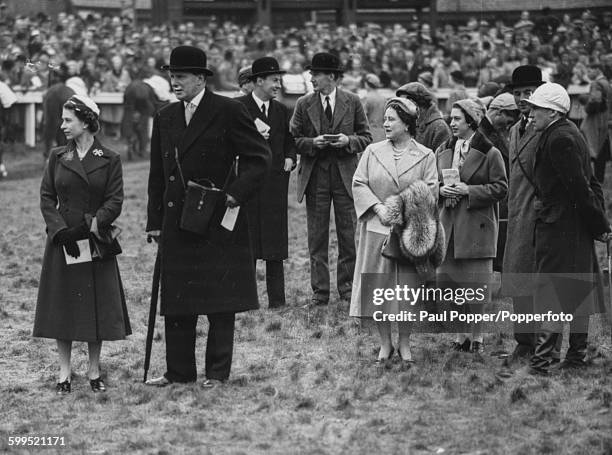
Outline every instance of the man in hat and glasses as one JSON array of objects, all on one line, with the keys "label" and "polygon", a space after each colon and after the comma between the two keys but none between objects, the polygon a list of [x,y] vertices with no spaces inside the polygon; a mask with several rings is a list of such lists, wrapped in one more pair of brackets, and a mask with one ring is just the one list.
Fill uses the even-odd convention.
[{"label": "man in hat and glasses", "polygon": [[[161,298],[160,313],[165,316],[166,361],[167,369],[163,376],[147,381],[148,385],[163,386],[176,382],[183,383],[196,381],[197,375],[195,354],[197,315],[207,315],[209,323],[205,362],[205,388],[213,387],[229,377],[232,359],[235,313],[258,308],[254,262],[250,245],[245,204],[262,186],[269,167],[271,155],[269,147],[254,125],[250,115],[242,103],[213,93],[206,85],[207,77],[213,74],[207,67],[206,53],[194,46],[180,46],[173,49],[169,64],[161,68],[169,72],[172,88],[179,101],[165,106],[154,117],[148,186],[147,233],[158,242],[161,265]],[[214,208],[212,217],[205,233],[196,234],[180,228],[186,185],[196,181],[224,189],[224,200]],[[228,212],[236,216],[235,222],[222,221]],[[240,169],[236,176],[234,164],[238,156]]]},{"label": "man in hat and glasses", "polygon": [[311,270],[312,304],[325,305],[329,302],[330,282],[328,259],[330,210],[333,202],[339,253],[337,267],[337,288],[341,299],[350,300],[355,262],[355,238],[356,216],[352,196],[352,179],[359,160],[358,156],[372,140],[366,116],[358,96],[337,88],[343,70],[337,56],[323,52],[314,55],[309,67],[315,92],[298,98],[290,126],[291,132],[295,138],[298,152],[301,156],[298,178],[298,202],[306,196],[308,240]]},{"label": "man in hat and glasses", "polygon": [[[516,67],[513,73],[511,83],[506,86],[512,95],[520,113],[518,122],[511,127],[508,148],[509,161],[508,220],[506,240],[502,268],[502,294],[513,298],[514,313],[532,313],[534,308],[533,295],[533,283],[531,279],[536,270],[533,246],[533,234],[535,227],[535,211],[534,204],[536,197],[533,171],[536,147],[540,135],[529,121],[530,106],[527,101],[536,88],[543,84],[541,70],[532,64]],[[517,343],[512,356],[513,361],[528,359],[534,353],[537,327],[514,323],[514,337]]]},{"label": "man in hat and glasses", "polygon": [[266,282],[269,308],[277,308],[285,305],[285,292],[283,262],[288,256],[288,237],[287,200],[290,171],[295,167],[296,161],[295,142],[289,130],[290,113],[286,106],[275,100],[281,88],[281,76],[285,71],[280,70],[277,60],[272,57],[263,57],[253,62],[249,76],[254,88],[251,94],[236,98],[246,106],[259,132],[268,143],[272,152],[272,167],[264,185],[247,206],[250,233],[254,259],[262,259],[266,261]]}]

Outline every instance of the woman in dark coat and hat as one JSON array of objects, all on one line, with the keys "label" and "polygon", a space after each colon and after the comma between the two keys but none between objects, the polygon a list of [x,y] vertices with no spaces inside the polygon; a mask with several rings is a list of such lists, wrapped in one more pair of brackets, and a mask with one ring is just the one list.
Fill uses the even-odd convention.
[{"label": "woman in dark coat and hat", "polygon": [[99,108],[91,99],[75,94],[64,104],[61,127],[69,142],[66,146],[52,149],[41,183],[41,209],[46,225],[47,237],[40,282],[33,336],[57,339],[60,369],[57,393],[62,394],[71,392],[71,370],[70,361],[72,341],[88,341],[89,355],[89,377],[93,392],[105,391],[105,385],[100,377],[99,362],[102,340],[121,340],[131,332],[120,275],[115,257],[92,260],[88,240],[90,233],[104,236],[120,213],[123,201],[122,169],[119,154],[102,146],[93,135],[99,130]]}]

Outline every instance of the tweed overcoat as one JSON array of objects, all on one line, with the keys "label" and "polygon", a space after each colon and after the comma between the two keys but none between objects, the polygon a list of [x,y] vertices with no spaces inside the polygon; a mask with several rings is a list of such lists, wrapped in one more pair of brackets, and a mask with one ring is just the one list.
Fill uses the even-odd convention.
[{"label": "tweed overcoat", "polygon": [[[337,152],[337,163],[343,184],[348,194],[352,197],[352,179],[359,160],[358,156],[372,140],[367,119],[362,105],[357,95],[338,89],[336,95],[336,102],[333,114],[332,129],[333,134],[343,133],[349,137],[349,145]],[[324,153],[317,150],[313,145],[313,139],[321,134],[321,119],[323,115],[323,109],[319,93],[315,92],[303,96],[298,99],[290,124],[290,130],[296,141],[297,153],[302,154],[298,168],[298,182],[297,193],[298,201],[302,202],[303,198],[319,153]]]},{"label": "tweed overcoat", "polygon": [[[579,310],[581,314],[594,312],[592,295],[586,301],[587,292],[592,292],[597,282],[594,272],[599,272],[594,249],[594,239],[610,229],[605,213],[603,197],[600,186],[592,174],[588,145],[575,126],[565,118],[555,122],[543,131],[537,144],[534,167],[534,179],[537,197],[535,204],[536,217],[535,238],[535,254],[537,275],[563,273],[592,275],[591,283],[566,279],[554,280],[553,288],[563,311],[573,311],[582,303]],[[550,298],[535,298],[541,304],[550,304]],[[540,287],[535,296],[548,295]]]},{"label": "tweed overcoat", "polygon": [[435,103],[432,103],[427,110],[420,115],[418,120],[416,138],[417,142],[434,151],[447,140],[451,138],[452,134],[449,126],[444,120],[440,111]]},{"label": "tweed overcoat", "polygon": [[288,256],[288,207],[287,203],[290,172],[284,170],[285,158],[291,158],[295,165],[297,158],[294,141],[289,129],[290,114],[288,108],[276,100],[270,100],[268,116],[264,117],[252,95],[235,98],[245,105],[253,119],[258,118],[270,126],[270,136],[267,141],[272,153],[272,164],[263,186],[247,204],[247,208],[250,236],[252,244],[254,258],[270,260],[285,260]]},{"label": "tweed overcoat", "polygon": [[[271,160],[271,152],[263,137],[258,133],[249,114],[243,104],[235,100],[217,95],[207,88],[187,127],[185,122],[183,102],[175,102],[161,109],[154,118],[151,146],[151,162],[148,186],[147,231],[161,231],[160,245],[161,263],[161,315],[192,315],[244,311],[258,308],[255,272],[249,237],[245,204],[261,188]],[[226,210],[223,199],[216,207],[206,235],[200,235],[181,230],[179,226],[184,198],[184,188],[177,164],[178,159],[185,181],[208,179],[218,188],[222,188],[237,156],[239,157],[238,176],[231,179],[225,191],[241,204],[234,230],[230,232],[220,225]]]},{"label": "tweed overcoat", "polygon": [[[526,279],[536,271],[535,255],[533,245],[535,225],[535,201],[536,197],[533,172],[536,148],[540,135],[535,129],[531,122],[527,123],[524,134],[520,136],[520,120],[510,128],[509,149],[509,176],[508,199],[508,223],[506,243],[504,253],[502,283],[503,294],[509,296],[525,296],[532,295],[533,285]],[[525,274],[519,277],[513,277],[513,274]]]},{"label": "tweed overcoat", "polygon": [[[453,247],[455,259],[495,258],[496,254],[498,230],[498,202],[503,199],[507,191],[507,179],[501,154],[480,132],[476,130],[470,144],[470,148],[460,172],[460,180],[468,185],[469,194],[461,198],[455,207],[445,207],[441,204],[440,218],[444,227],[448,251],[448,243],[450,239],[454,239]],[[454,150],[457,139],[453,137],[439,148],[436,154],[439,179],[442,183],[442,170],[451,168]]]},{"label": "tweed overcoat", "polygon": [[95,215],[99,230],[107,229],[120,214],[123,201],[123,183],[120,156],[95,140],[92,146],[81,162],[78,157],[72,140],[65,146],[52,149],[41,183],[41,211],[46,224],[47,237],[39,287],[33,335],[39,337],[90,342],[122,339],[131,332],[127,310],[116,258],[106,260],[67,265],[62,247],[54,244],[52,240],[60,230],[78,225],[85,221],[89,224]]},{"label": "tweed overcoat", "polygon": [[[382,225],[372,209],[378,202],[383,202],[390,196],[398,194],[417,180],[422,180],[428,185],[437,200],[438,192],[438,175],[436,169],[435,156],[431,150],[414,141],[408,150],[396,164],[390,141],[386,140],[368,146],[362,156],[353,179],[353,196],[358,222],[358,236],[356,262],[351,299],[350,316],[372,317],[373,311],[380,309],[386,312],[397,312],[398,308],[386,307],[376,308],[361,301],[362,283],[362,273],[375,273],[395,276],[398,272],[404,275],[405,280],[410,277],[415,281],[407,284],[415,287],[422,284],[413,265],[409,264],[401,265],[395,261],[382,256],[381,251],[390,229]],[[390,305],[397,305],[396,301]]]}]

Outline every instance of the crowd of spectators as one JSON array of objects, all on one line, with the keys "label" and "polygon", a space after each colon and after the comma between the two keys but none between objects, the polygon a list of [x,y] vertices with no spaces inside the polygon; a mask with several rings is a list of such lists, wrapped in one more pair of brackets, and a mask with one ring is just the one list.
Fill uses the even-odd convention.
[{"label": "crowd of spectators", "polygon": [[73,15],[62,13],[52,19],[40,13],[34,17],[10,17],[0,8],[0,79],[17,91],[43,90],[53,83],[54,74],[80,75],[90,94],[100,91],[120,92],[143,71],[149,75],[159,73],[160,66],[167,63],[172,47],[181,44],[197,45],[207,52],[210,67],[215,73],[210,83],[216,90],[238,90],[237,75],[240,68],[265,55],[273,55],[290,74],[301,75],[314,53],[327,51],[337,54],[347,69],[343,84],[349,90],[360,88],[364,74],[376,73],[382,86],[393,89],[409,82],[419,80],[435,89],[456,86],[451,73],[458,74],[467,87],[480,86],[491,81],[504,83],[516,66],[529,63],[540,66],[545,78],[563,84],[588,84],[587,64],[598,60],[607,79],[612,78],[612,10],[597,16],[586,10],[578,18],[566,14],[558,15],[546,9],[536,13],[523,12],[519,21],[511,25],[502,18],[493,23],[473,18],[463,25],[442,24],[433,30],[428,23],[415,21],[387,26],[369,23],[362,26],[334,27],[321,23],[306,23],[304,27],[275,31],[266,26],[240,25],[212,20],[203,28],[191,22],[153,26],[133,23],[129,18],[95,14]]}]

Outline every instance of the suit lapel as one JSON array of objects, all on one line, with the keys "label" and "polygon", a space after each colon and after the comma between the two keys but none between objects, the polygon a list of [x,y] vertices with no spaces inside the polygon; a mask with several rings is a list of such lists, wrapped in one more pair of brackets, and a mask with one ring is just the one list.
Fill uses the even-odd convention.
[{"label": "suit lapel", "polygon": [[316,92],[311,95],[311,97],[307,111],[311,122],[315,130],[317,136],[320,135],[320,130],[322,110],[322,106],[320,102],[319,96],[317,92]]},{"label": "suit lapel", "polygon": [[[204,132],[217,113],[217,106],[211,91],[207,89],[198,106],[186,129],[182,139],[179,145],[179,158],[181,158],[186,151],[202,132]],[[183,124],[184,122],[184,109],[182,101],[181,103],[181,107],[183,114]]]},{"label": "suit lapel", "polygon": [[448,169],[452,167],[453,150],[449,148],[447,148],[438,153],[438,155],[437,160],[439,169]]},{"label": "suit lapel", "polygon": [[105,166],[109,164],[109,155],[107,151],[103,149],[97,139],[94,139],[94,142],[92,146],[81,162],[83,168],[86,174],[89,174],[99,168]]},{"label": "suit lapel", "polygon": [[407,172],[423,160],[427,155],[421,151],[416,144],[416,142],[413,142],[407,151],[403,155],[397,163],[397,169],[398,181],[402,174]]},{"label": "suit lapel", "polygon": [[486,155],[478,150],[471,147],[468,153],[464,163],[460,170],[461,181],[467,183],[471,177],[480,167],[482,163],[485,159]]},{"label": "suit lapel", "polygon": [[340,123],[344,117],[347,111],[347,107],[346,98],[343,92],[339,89],[337,89],[336,96],[336,102],[334,111],[333,116],[332,127],[332,131],[336,131]]}]

